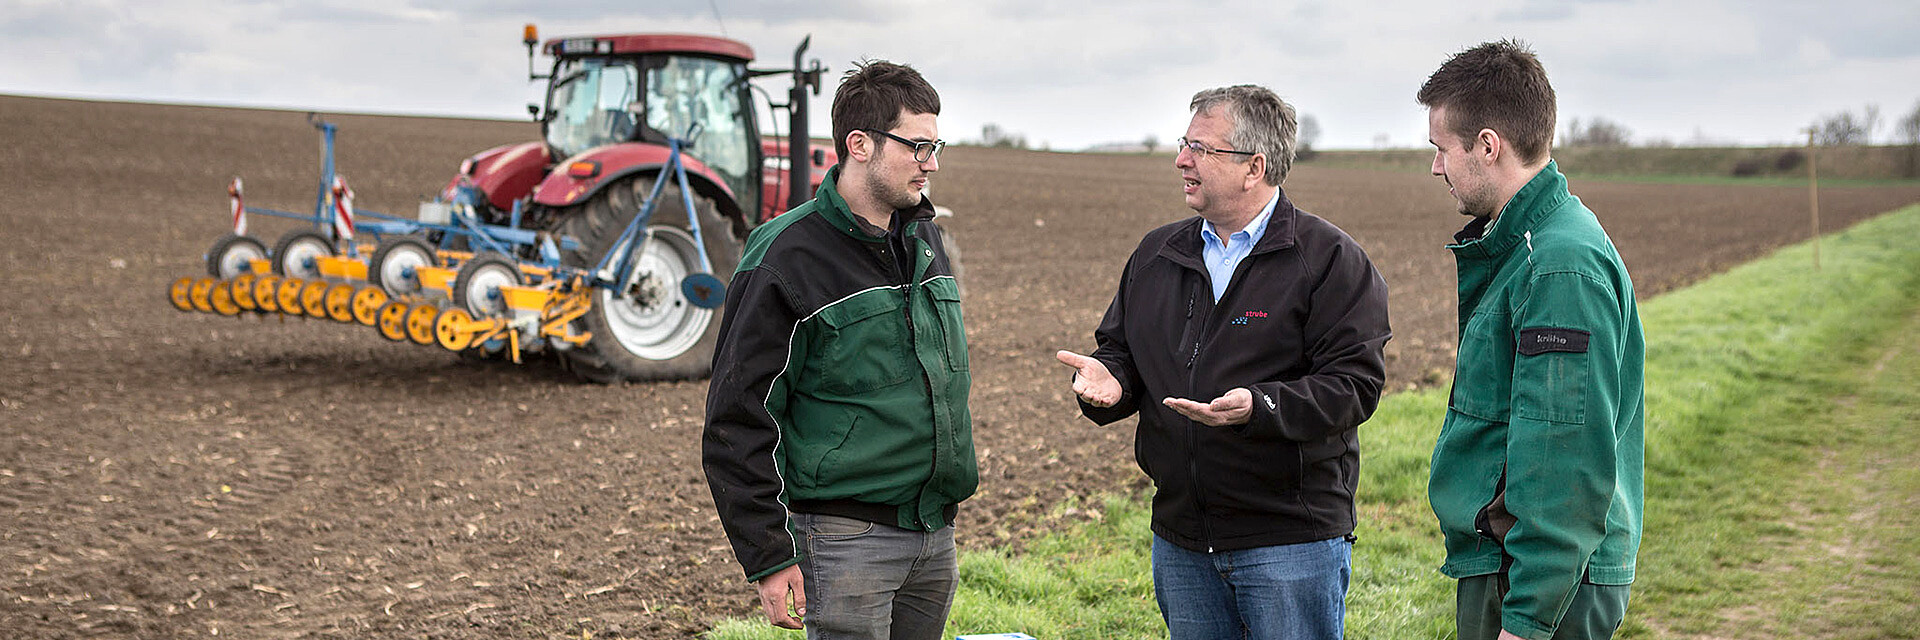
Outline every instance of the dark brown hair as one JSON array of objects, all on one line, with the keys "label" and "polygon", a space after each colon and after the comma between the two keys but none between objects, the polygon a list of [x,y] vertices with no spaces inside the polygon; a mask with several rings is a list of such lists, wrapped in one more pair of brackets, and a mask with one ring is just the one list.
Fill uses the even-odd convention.
[{"label": "dark brown hair", "polygon": [[1508,39],[1481,44],[1454,55],[1429,77],[1418,93],[1417,101],[1429,109],[1446,108],[1447,126],[1464,141],[1472,141],[1482,129],[1493,129],[1511,144],[1522,163],[1530,165],[1542,161],[1548,156],[1556,123],[1556,98],[1543,67],[1534,54],[1523,42]]},{"label": "dark brown hair", "polygon": [[915,114],[940,114],[940,96],[919,73],[909,66],[883,61],[860,61],[846,73],[836,92],[831,112],[836,151],[843,162],[848,156],[846,138],[853,130],[868,129],[887,131],[898,125],[902,110]]}]

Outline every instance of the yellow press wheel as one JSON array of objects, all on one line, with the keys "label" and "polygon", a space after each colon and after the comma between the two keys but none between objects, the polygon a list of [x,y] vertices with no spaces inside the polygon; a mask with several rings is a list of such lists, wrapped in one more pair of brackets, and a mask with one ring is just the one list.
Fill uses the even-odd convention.
[{"label": "yellow press wheel", "polygon": [[378,286],[369,286],[361,288],[354,293],[351,300],[351,313],[354,320],[368,326],[376,326],[378,319],[378,310],[391,299],[386,292]]},{"label": "yellow press wheel", "polygon": [[257,308],[264,312],[274,312],[279,310],[277,298],[277,290],[282,277],[272,274],[258,275],[253,283],[253,295]]},{"label": "yellow press wheel", "polygon": [[435,305],[424,303],[412,307],[406,314],[405,321],[405,331],[408,338],[419,345],[430,346],[436,344],[435,327],[435,320],[441,311]]},{"label": "yellow press wheel", "polygon": [[310,280],[302,288],[299,295],[300,305],[304,314],[312,318],[329,318],[325,303],[327,292],[331,284],[323,280]]},{"label": "yellow press wheel", "polygon": [[292,277],[282,277],[276,289],[275,298],[278,308],[284,314],[298,316],[304,313],[300,304],[301,292],[305,284],[304,280]]},{"label": "yellow press wheel", "polygon": [[476,334],[469,326],[474,324],[471,316],[466,310],[455,307],[440,312],[435,320],[435,336],[437,344],[449,350],[457,352],[470,348],[473,344]]},{"label": "yellow press wheel", "polygon": [[191,312],[195,310],[190,297],[190,291],[195,281],[194,277],[181,277],[172,282],[169,288],[169,299],[175,308],[184,312]]},{"label": "yellow press wheel", "polygon": [[233,303],[243,310],[250,311],[259,311],[253,285],[257,275],[251,272],[246,272],[240,274],[229,281],[229,286]]},{"label": "yellow press wheel", "polygon": [[230,317],[237,316],[242,310],[236,302],[232,293],[231,283],[227,281],[217,281],[209,291],[209,305],[215,313]]},{"label": "yellow press wheel", "polygon": [[398,342],[407,340],[406,318],[411,307],[409,303],[403,300],[390,300],[381,306],[376,313],[376,327],[380,335],[390,340]]},{"label": "yellow press wheel", "polygon": [[339,322],[348,323],[355,322],[351,304],[355,291],[353,285],[342,283],[331,285],[326,291],[323,305],[327,317]]},{"label": "yellow press wheel", "polygon": [[219,281],[209,277],[195,279],[189,289],[189,300],[193,308],[203,312],[213,312],[210,296],[212,288]]}]

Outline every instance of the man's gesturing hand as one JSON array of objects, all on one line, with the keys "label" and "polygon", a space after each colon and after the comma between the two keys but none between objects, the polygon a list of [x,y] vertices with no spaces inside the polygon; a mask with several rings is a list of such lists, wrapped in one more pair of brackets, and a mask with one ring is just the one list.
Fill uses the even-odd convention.
[{"label": "man's gesturing hand", "polygon": [[1056,353],[1057,361],[1077,371],[1072,384],[1073,391],[1083,400],[1097,407],[1110,407],[1118,403],[1122,395],[1122,390],[1118,381],[1103,363],[1096,359],[1069,351],[1061,350]]},{"label": "man's gesturing hand", "polygon": [[1252,408],[1252,397],[1250,391],[1245,388],[1235,388],[1206,404],[1186,399],[1170,397],[1163,400],[1164,404],[1195,422],[1208,426],[1222,426],[1244,424],[1250,419]]},{"label": "man's gesturing hand", "polygon": [[788,567],[762,579],[756,585],[764,612],[772,626],[791,629],[803,629],[802,621],[806,613],[806,600],[803,574],[798,564]]}]

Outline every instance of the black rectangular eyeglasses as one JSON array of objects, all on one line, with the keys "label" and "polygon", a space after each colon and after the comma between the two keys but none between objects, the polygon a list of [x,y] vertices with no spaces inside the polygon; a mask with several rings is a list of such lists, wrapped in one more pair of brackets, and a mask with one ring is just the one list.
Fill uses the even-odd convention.
[{"label": "black rectangular eyeglasses", "polygon": [[944,140],[924,141],[914,141],[889,132],[875,129],[862,129],[867,132],[876,133],[913,148],[913,156],[916,162],[925,163],[932,159],[943,149],[945,144]]}]

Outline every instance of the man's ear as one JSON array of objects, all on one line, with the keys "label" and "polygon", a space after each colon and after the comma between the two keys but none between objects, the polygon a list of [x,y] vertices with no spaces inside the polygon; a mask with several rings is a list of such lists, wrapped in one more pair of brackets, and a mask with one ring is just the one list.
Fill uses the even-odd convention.
[{"label": "man's ear", "polygon": [[1253,155],[1246,164],[1248,173],[1243,176],[1243,188],[1249,190],[1255,189],[1264,182],[1264,176],[1266,172],[1268,159],[1265,153]]},{"label": "man's ear", "polygon": [[864,163],[871,159],[872,151],[872,138],[864,131],[856,129],[849,132],[845,141],[848,152],[849,160]]},{"label": "man's ear", "polygon": [[1475,139],[1474,154],[1489,166],[1499,161],[1506,151],[1503,139],[1498,132],[1489,128],[1483,128],[1478,133]]}]

